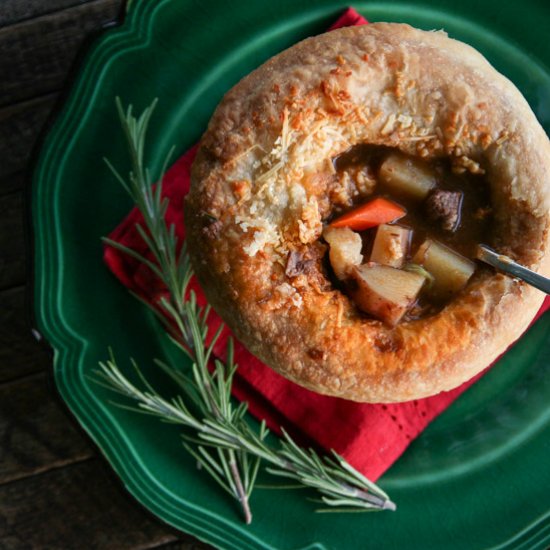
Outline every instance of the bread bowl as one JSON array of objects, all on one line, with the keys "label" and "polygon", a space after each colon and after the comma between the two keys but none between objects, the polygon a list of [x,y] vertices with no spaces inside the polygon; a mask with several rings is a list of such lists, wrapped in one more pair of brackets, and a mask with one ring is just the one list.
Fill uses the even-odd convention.
[{"label": "bread bowl", "polygon": [[[194,269],[210,303],[251,352],[284,376],[316,392],[362,402],[397,402],[420,398],[454,388],[482,370],[523,332],[544,298],[532,287],[489,269],[479,269],[446,305],[424,316],[405,318],[392,326],[362,312],[327,268],[328,246],[321,234],[334,215],[372,195],[376,180],[369,172],[353,175],[352,182],[335,175],[335,159],[365,144],[427,163],[446,162],[454,171],[478,175],[487,187],[493,214],[486,242],[518,262],[549,275],[550,142],[520,92],[473,48],[447,37],[443,32],[424,32],[402,24],[378,23],[333,31],[307,39],[273,58],[229,90],[216,110],[203,137],[192,171],[191,189],[185,203],[187,238]],[[420,173],[422,201],[432,188]]]}]

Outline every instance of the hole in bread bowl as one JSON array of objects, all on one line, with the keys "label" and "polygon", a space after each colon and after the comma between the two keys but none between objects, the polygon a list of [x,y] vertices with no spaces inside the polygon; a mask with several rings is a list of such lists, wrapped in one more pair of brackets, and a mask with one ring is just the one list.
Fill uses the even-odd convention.
[{"label": "hole in bread bowl", "polygon": [[[410,156],[385,146],[359,144],[332,160],[336,174],[330,196],[335,197],[330,214],[325,221],[324,239],[328,245],[328,274],[334,285],[348,295],[359,311],[391,325],[407,320],[421,318],[439,311],[462,291],[477,269],[484,270],[475,261],[475,250],[478,243],[492,243],[494,227],[490,187],[482,169],[473,174],[467,170],[457,170],[450,158],[439,158],[428,161]],[[365,211],[379,198],[401,206],[406,214],[390,222],[376,210],[373,217],[385,221],[364,231]],[[412,278],[402,273],[414,273],[426,280],[408,300],[399,295],[400,285]],[[379,280],[374,282],[376,289],[370,284],[370,273],[380,273],[387,279],[383,290]],[[381,270],[370,271],[365,265],[382,266]],[[361,217],[360,224],[353,220],[355,211]],[[342,192],[342,185],[346,185],[347,193]],[[359,276],[364,271],[365,277]]]}]

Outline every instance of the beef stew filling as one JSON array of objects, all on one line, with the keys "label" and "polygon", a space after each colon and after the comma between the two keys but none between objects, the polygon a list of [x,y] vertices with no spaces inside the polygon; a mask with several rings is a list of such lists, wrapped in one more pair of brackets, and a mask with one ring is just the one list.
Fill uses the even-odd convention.
[{"label": "beef stew filling", "polygon": [[338,178],[352,182],[359,191],[357,200],[347,208],[337,205],[323,232],[323,236],[329,247],[328,260],[336,285],[349,295],[359,310],[392,326],[402,321],[421,318],[439,311],[463,289],[479,267],[474,259],[478,243],[489,242],[492,220],[489,184],[483,175],[470,173],[461,166],[453,167],[450,159],[444,158],[427,162],[384,146],[358,145],[333,160]]}]

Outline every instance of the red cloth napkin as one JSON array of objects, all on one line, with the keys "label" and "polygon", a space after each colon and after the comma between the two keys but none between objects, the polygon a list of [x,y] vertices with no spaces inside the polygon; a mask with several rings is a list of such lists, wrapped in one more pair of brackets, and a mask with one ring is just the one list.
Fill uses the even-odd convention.
[{"label": "red cloth napkin", "polygon": [[[480,377],[483,373],[454,390],[432,397],[399,404],[360,404],[314,393],[287,380],[264,365],[236,341],[235,346],[235,358],[239,366],[235,379],[233,393],[240,400],[247,401],[252,415],[266,420],[268,427],[278,433],[281,425],[301,443],[336,451],[372,480],[376,480],[400,456],[410,443],[434,418],[451,404],[460,394]],[[155,302],[163,290],[148,268],[118,250],[107,246],[104,253],[104,261],[124,285],[150,302]],[[196,145],[181,157],[169,170],[163,182],[163,194],[170,201],[166,217],[167,222],[175,225],[179,237],[184,238],[185,232],[182,209],[183,199],[189,188],[191,166],[197,150]],[[111,234],[110,238],[148,256],[147,248],[135,228],[136,223],[143,220],[135,208]],[[330,29],[368,23],[350,7]],[[226,340],[231,334],[226,328],[214,351],[217,356],[223,358]],[[209,322],[213,329],[219,325],[220,320],[214,312]],[[550,307],[548,297],[536,318]],[[193,287],[203,301],[203,296],[195,280]]]}]

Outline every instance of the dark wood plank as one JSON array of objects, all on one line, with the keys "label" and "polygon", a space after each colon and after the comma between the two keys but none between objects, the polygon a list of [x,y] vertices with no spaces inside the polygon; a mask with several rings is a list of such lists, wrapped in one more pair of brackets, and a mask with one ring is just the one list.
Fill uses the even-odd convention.
[{"label": "dark wood plank", "polygon": [[17,191],[25,189],[28,184],[29,180],[29,174],[23,171],[10,174],[4,177],[0,177],[0,197]]},{"label": "dark wood plank", "polygon": [[62,87],[71,66],[79,49],[89,35],[117,17],[123,0],[97,0],[82,5],[0,29],[0,105],[4,106],[58,90]]},{"label": "dark wood plank", "polygon": [[0,109],[0,195],[13,189],[13,182],[11,176],[24,169],[27,165],[33,147],[58,97],[57,92]]},{"label": "dark wood plank", "polygon": [[0,12],[0,27],[10,25],[27,19],[34,18],[66,8],[91,1],[92,0],[2,0],[2,4]]},{"label": "dark wood plank", "polygon": [[82,548],[104,550],[116,550],[153,548],[180,540],[180,549],[209,548],[194,542],[192,538],[181,535],[152,517],[128,498],[100,460],[94,459],[0,486],[0,531],[2,535],[1,547],[5,550],[38,549],[73,549]]},{"label": "dark wood plank", "polygon": [[32,335],[26,316],[26,301],[25,290],[22,286],[0,292],[0,383],[19,378],[23,376],[42,371],[51,366],[51,356],[44,346],[38,344]]},{"label": "dark wood plank", "polygon": [[0,291],[6,288],[23,284],[25,281],[25,247],[23,223],[23,195],[21,191],[17,191],[8,195],[0,196]]},{"label": "dark wood plank", "polygon": [[0,484],[29,476],[92,457],[95,451],[61,408],[54,392],[53,384],[45,372],[9,383],[0,384]]}]

